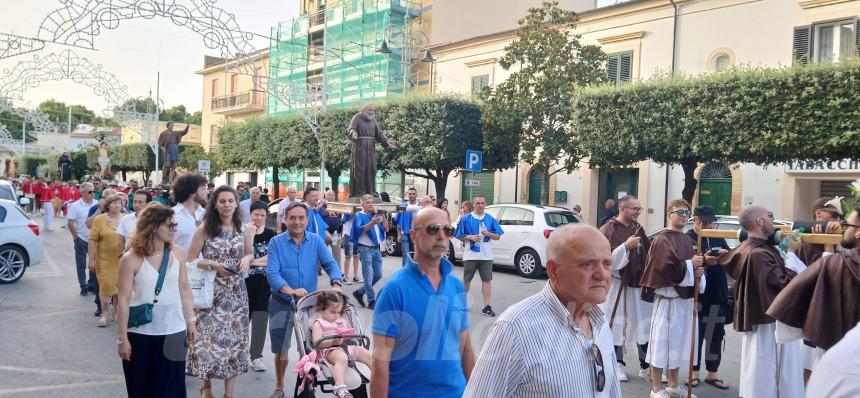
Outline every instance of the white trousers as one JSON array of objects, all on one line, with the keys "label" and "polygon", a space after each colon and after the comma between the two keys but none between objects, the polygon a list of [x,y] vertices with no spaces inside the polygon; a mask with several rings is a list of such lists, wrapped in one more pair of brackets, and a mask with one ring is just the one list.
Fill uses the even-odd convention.
[{"label": "white trousers", "polygon": [[651,321],[649,345],[646,360],[651,365],[658,368],[669,369],[685,368],[689,366],[690,362],[691,338],[696,338],[698,323],[693,324],[693,299],[684,299],[678,298],[670,299],[657,295],[655,299]]},{"label": "white trousers", "polygon": [[48,201],[46,202],[42,202],[42,208],[44,212],[43,217],[43,229],[47,231],[53,230],[52,224],[54,213],[54,207],[52,201]]},{"label": "white trousers", "polygon": [[[640,345],[648,343],[650,334],[651,319],[653,304],[644,301],[640,298],[641,288],[625,287],[619,298],[618,292],[623,286],[620,280],[613,278],[607,299],[605,312],[607,319],[610,324],[613,338],[613,346],[626,346],[636,350],[635,345]],[[619,301],[614,320],[610,320],[617,296]]]},{"label": "white trousers", "polygon": [[798,340],[781,344],[776,342],[775,332],[776,328],[775,323],[754,325],[752,331],[742,333],[742,346],[739,391],[739,396],[749,398],[804,398],[803,369],[804,360],[801,351],[802,342]]}]

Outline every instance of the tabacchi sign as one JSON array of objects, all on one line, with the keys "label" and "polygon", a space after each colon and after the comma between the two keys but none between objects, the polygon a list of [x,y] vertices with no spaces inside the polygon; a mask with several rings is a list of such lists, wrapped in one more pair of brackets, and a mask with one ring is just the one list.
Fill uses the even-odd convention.
[{"label": "tabacchi sign", "polygon": [[793,161],[786,164],[785,169],[785,173],[842,173],[851,174],[860,173],[860,160],[844,159],[845,160],[831,161],[827,162],[823,161]]}]

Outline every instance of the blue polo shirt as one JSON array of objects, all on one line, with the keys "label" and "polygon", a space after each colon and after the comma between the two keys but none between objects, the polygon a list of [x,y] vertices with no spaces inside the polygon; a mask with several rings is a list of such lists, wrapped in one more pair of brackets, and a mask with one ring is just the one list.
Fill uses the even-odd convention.
[{"label": "blue polo shirt", "polygon": [[469,328],[465,289],[462,282],[451,274],[452,264],[447,260],[442,258],[440,266],[442,277],[438,291],[434,291],[428,279],[411,259],[407,259],[407,265],[393,275],[383,287],[376,301],[372,325],[372,333],[396,339],[389,368],[389,397],[426,397],[431,398],[462,397],[466,384],[460,353],[460,333]]},{"label": "blue polo shirt", "polygon": [[268,247],[267,277],[272,293],[277,295],[287,300],[292,300],[291,296],[284,295],[280,290],[285,284],[293,289],[304,288],[310,293],[316,291],[318,282],[317,265],[321,263],[323,268],[333,282],[342,280],[342,274],[330,251],[323,240],[319,235],[306,232],[300,245],[296,245],[295,240],[287,233],[280,234],[271,240]]}]

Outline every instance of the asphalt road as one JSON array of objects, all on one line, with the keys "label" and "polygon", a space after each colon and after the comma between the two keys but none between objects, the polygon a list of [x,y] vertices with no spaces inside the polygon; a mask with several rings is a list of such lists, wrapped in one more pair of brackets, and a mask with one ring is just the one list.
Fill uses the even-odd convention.
[{"label": "asphalt road", "polygon": [[[12,285],[0,285],[0,397],[73,397],[110,398],[125,397],[125,391],[120,360],[116,354],[115,341],[116,325],[111,322],[107,328],[97,328],[92,295],[79,297],[75,271],[72,241],[67,230],[59,228],[60,220],[56,220],[55,231],[43,233],[46,251],[44,261],[26,272],[22,279]],[[546,279],[532,280],[522,278],[513,271],[497,269],[494,275],[494,291],[493,306],[499,314],[512,304],[539,291]],[[700,397],[737,397],[740,344],[739,335],[728,329],[720,375],[732,388],[725,392],[703,383],[693,391]],[[272,358],[267,340],[263,358],[269,368],[266,372],[251,372],[238,377],[235,397],[268,397],[274,386]],[[479,281],[475,280],[469,298],[476,303],[472,306],[472,337],[476,352],[480,350],[494,319],[480,315],[481,302]],[[632,380],[621,385],[625,397],[648,397],[649,385],[637,376],[638,364],[635,352],[626,354],[627,372]],[[382,263],[386,278],[400,269],[401,258],[387,256]],[[199,381],[189,377],[186,384],[190,398],[198,396]],[[367,331],[372,312],[362,308],[361,315]],[[221,396],[224,385],[215,382],[214,396]],[[287,383],[290,387],[296,376],[288,369]],[[349,293],[358,287],[352,284],[344,289]],[[291,350],[291,364],[296,363],[295,351]],[[461,277],[463,268],[456,267],[454,273]],[[327,285],[327,278],[321,278],[321,287]],[[386,282],[384,277],[379,286]]]}]

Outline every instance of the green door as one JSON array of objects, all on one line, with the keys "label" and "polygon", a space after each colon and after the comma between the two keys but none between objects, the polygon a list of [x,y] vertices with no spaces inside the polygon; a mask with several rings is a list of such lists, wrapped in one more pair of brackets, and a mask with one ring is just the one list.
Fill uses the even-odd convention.
[{"label": "green door", "polygon": [[[471,172],[464,172],[461,179],[461,203],[464,201],[471,201],[474,195],[482,194],[485,196],[488,205],[493,204],[494,190],[494,180],[495,172],[491,171],[474,173],[474,177]],[[465,185],[467,179],[474,180],[478,180],[480,184],[478,187],[468,187]]]},{"label": "green door", "polygon": [[731,201],[732,179],[705,179],[700,181],[699,186],[699,205],[704,205],[711,206],[718,215],[731,215]]},{"label": "green door", "polygon": [[549,179],[545,171],[541,168],[536,166],[530,171],[528,181],[528,204],[541,205],[541,184],[543,184],[543,188],[545,192],[549,192]]}]

